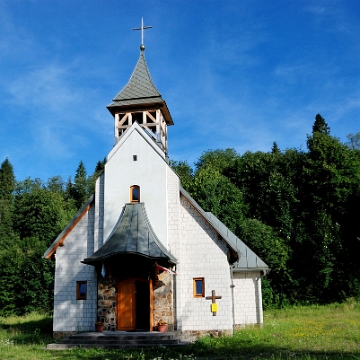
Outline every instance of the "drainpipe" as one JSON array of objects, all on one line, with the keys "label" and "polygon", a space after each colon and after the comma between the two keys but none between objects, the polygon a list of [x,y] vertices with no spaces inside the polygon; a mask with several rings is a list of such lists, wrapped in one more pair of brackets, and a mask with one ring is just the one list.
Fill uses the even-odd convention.
[{"label": "drainpipe", "polygon": [[232,311],[233,329],[233,333],[235,330],[235,315],[234,292],[234,287],[235,287],[233,279],[233,272],[234,266],[230,266],[230,271],[231,283],[230,287],[231,289],[232,307]]},{"label": "drainpipe", "polygon": [[[172,276],[173,290],[173,313],[174,327],[174,331],[177,331],[178,329],[178,324],[177,320],[178,318],[177,313],[178,315],[177,306],[177,285],[176,276]],[[175,265],[175,272],[177,271],[177,267]]]},{"label": "drainpipe", "polygon": [[263,316],[262,297],[261,282],[261,278],[265,276],[266,272],[266,270],[261,270],[260,272],[260,276],[256,279],[257,285],[258,304],[258,322],[261,329],[263,326]]}]

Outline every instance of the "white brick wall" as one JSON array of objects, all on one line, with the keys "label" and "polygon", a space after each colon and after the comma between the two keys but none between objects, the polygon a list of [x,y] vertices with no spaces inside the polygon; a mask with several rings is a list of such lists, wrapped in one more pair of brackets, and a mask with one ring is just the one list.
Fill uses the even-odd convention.
[{"label": "white brick wall", "polygon": [[[260,293],[261,291],[261,285],[260,272],[235,272],[233,276],[234,278],[234,291],[235,325],[244,325],[249,324],[262,323],[262,309],[263,308],[259,309],[259,299],[258,288],[260,285]],[[259,318],[261,315],[261,319]]]},{"label": "white brick wall", "polygon": [[[178,177],[169,166],[167,169],[167,200],[168,222],[168,249],[180,262],[181,254],[181,228],[180,195],[180,182]],[[181,289],[181,277],[177,276],[174,276],[175,289],[173,294],[174,298],[174,307],[175,305],[174,313],[176,317],[174,325],[177,328],[181,327],[181,320],[178,319],[181,315],[181,291],[177,289]],[[178,266],[175,270],[178,271]]]},{"label": "white brick wall", "polygon": [[[184,197],[181,197],[181,252],[180,262],[178,269],[178,275],[176,281],[182,285],[177,287],[177,291],[180,291],[179,302],[181,321],[179,321],[179,328],[184,331],[209,330],[232,330],[232,303],[230,287],[230,274],[229,265],[227,259],[227,249],[226,245],[222,240],[218,240],[217,234]],[[193,278],[197,277],[205,277],[205,296],[210,296],[212,290],[216,290],[216,295],[222,296],[222,299],[217,300],[220,309],[215,317],[210,310],[211,301],[204,298],[193,298]]]},{"label": "white brick wall", "polygon": [[[103,233],[104,241],[106,241],[118,220],[124,205],[130,201],[130,187],[137,184],[140,188],[140,201],[145,203],[146,212],[149,220],[159,240],[167,247],[167,190],[166,186],[168,166],[164,159],[164,154],[160,149],[150,138],[142,128],[135,122],[133,125],[124,135],[109,154],[107,163],[105,164],[104,191],[104,220]],[[135,162],[133,155],[138,156]]]},{"label": "white brick wall", "polygon": [[[56,252],[56,257],[54,299],[54,324],[53,331],[70,331],[93,330],[96,319],[97,291],[97,279],[93,266],[85,265],[79,262],[93,253],[94,243],[94,206],[92,206],[66,238],[63,247],[59,247]],[[76,281],[87,281],[88,287],[87,300],[76,300]]]}]

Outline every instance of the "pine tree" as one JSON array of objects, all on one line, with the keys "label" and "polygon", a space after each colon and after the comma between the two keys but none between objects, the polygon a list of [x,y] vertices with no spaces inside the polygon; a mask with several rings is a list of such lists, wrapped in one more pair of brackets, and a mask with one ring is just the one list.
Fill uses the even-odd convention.
[{"label": "pine tree", "polygon": [[324,118],[319,114],[317,114],[315,118],[315,121],[312,130],[313,133],[317,132],[322,133],[328,135],[330,135],[330,128]]},{"label": "pine tree", "polygon": [[281,153],[281,152],[278,146],[276,141],[274,141],[271,149],[271,153],[273,154],[277,154]]},{"label": "pine tree", "polygon": [[88,179],[88,193],[89,195],[95,192],[95,186],[97,178],[104,172],[105,166],[107,160],[106,157],[101,161],[99,160],[96,165],[94,172]]},{"label": "pine tree", "polygon": [[13,194],[15,186],[15,177],[13,172],[13,168],[11,164],[7,158],[1,165],[0,170],[0,248],[6,248],[11,244],[13,235],[12,224],[13,197]]},{"label": "pine tree", "polygon": [[85,203],[88,198],[89,194],[88,187],[88,179],[86,169],[84,164],[81,160],[76,171],[75,177],[74,179],[74,183],[72,187],[72,197],[74,198],[77,208],[79,208]]},{"label": "pine tree", "polygon": [[13,168],[11,164],[8,159],[7,157],[4,162],[1,164],[0,171],[0,199],[4,199],[11,200],[12,198],[15,186],[15,177],[13,172]]}]

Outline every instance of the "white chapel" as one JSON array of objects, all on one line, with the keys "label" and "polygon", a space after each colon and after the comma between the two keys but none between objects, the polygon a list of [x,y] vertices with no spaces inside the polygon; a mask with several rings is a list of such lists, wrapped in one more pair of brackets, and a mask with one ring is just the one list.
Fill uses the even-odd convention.
[{"label": "white chapel", "polygon": [[153,82],[145,58],[145,46],[141,45],[139,59],[128,82],[107,107],[114,120],[114,145],[108,154],[104,172],[97,180],[95,192],[44,254],[44,258],[55,261],[54,305],[53,326],[54,338],[82,331],[95,331],[95,322],[102,321],[107,331],[157,331],[158,322],[167,322],[169,330],[197,337],[207,334],[230,334],[238,327],[248,324],[263,324],[261,278],[268,270],[268,266],[246,245],[210,212],[205,212],[181,186],[179,178],[169,165],[168,156],[168,127],[174,125],[169,109]]}]

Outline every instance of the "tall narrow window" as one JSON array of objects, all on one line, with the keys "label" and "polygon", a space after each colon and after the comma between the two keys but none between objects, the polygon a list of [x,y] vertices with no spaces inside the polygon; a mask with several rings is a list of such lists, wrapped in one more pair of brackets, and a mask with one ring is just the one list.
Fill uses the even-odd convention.
[{"label": "tall narrow window", "polygon": [[204,297],[205,295],[205,285],[204,278],[194,278],[193,281],[193,296],[196,297]]},{"label": "tall narrow window", "polygon": [[134,185],[130,187],[130,202],[140,202],[140,187],[136,185]]},{"label": "tall narrow window", "polygon": [[86,300],[87,298],[87,281],[77,281],[76,286],[76,296],[77,300]]}]

